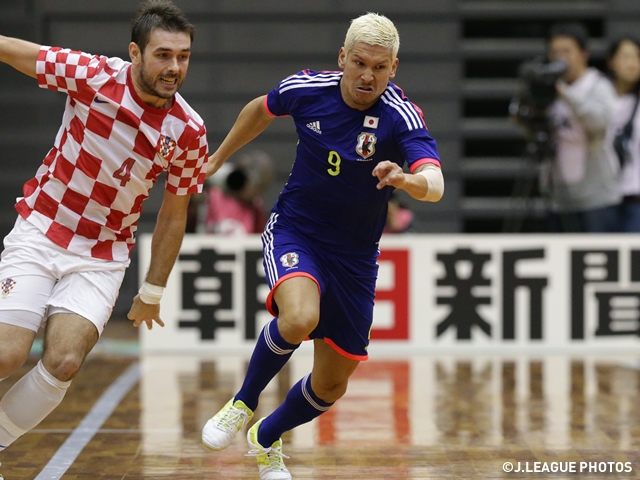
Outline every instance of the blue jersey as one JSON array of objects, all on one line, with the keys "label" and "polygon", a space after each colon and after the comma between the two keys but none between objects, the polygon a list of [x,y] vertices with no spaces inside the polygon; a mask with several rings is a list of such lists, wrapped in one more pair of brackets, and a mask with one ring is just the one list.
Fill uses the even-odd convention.
[{"label": "blue jersey", "polygon": [[405,97],[401,89],[390,82],[379,100],[369,109],[362,111],[348,106],[343,100],[340,89],[341,72],[317,72],[306,70],[284,80],[267,95],[265,106],[273,116],[292,115],[299,139],[295,161],[289,179],[272,210],[290,228],[331,251],[356,255],[374,255],[386,221],[388,201],[393,191],[392,186],[377,190],[378,178],[371,175],[375,165],[384,160],[395,162],[402,167],[406,161],[411,171],[425,163],[440,163],[435,141],[429,134],[420,110]]}]

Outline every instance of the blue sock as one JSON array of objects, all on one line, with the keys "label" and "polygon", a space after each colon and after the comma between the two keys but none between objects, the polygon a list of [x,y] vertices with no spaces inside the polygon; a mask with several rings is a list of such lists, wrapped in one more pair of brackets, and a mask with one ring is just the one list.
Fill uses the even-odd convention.
[{"label": "blue sock", "polygon": [[268,448],[280,438],[283,433],[312,420],[328,410],[334,404],[325,402],[317,397],[311,388],[311,374],[309,374],[292,387],[288,393],[284,402],[270,415],[264,419],[260,425],[258,432],[258,441],[262,447]]},{"label": "blue sock", "polygon": [[255,412],[260,394],[277,373],[282,369],[293,353],[300,346],[287,343],[280,334],[276,318],[264,327],[259,337],[253,352],[243,384],[240,390],[235,396],[235,400],[242,400],[246,406]]}]

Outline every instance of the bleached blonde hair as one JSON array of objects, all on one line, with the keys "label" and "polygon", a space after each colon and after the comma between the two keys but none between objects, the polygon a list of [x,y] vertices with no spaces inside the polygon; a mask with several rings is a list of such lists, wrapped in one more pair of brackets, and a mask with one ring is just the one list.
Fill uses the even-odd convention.
[{"label": "bleached blonde hair", "polygon": [[392,54],[392,58],[395,59],[399,49],[400,41],[398,32],[393,22],[386,17],[378,14],[370,12],[351,21],[351,24],[345,38],[344,46],[345,54],[348,54],[355,44],[360,42],[372,45],[376,45],[388,48]]}]

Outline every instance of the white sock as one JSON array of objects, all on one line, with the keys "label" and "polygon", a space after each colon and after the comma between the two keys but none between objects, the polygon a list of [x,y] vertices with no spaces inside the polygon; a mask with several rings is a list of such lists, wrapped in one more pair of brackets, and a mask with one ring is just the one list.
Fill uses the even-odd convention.
[{"label": "white sock", "polygon": [[63,382],[55,378],[46,370],[40,360],[37,365],[13,385],[0,401],[0,450],[7,447],[19,437],[36,426],[60,404],[69,386],[72,381]]}]

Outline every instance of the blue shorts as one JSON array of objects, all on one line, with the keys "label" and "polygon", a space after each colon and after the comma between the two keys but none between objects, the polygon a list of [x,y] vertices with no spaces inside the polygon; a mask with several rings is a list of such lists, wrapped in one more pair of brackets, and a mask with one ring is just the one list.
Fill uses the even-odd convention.
[{"label": "blue shorts", "polygon": [[373,312],[378,265],[374,256],[366,257],[349,257],[327,252],[287,227],[277,214],[272,214],[262,235],[265,273],[270,290],[265,307],[277,318],[278,311],[273,296],[275,289],[282,281],[295,276],[306,276],[317,283],[320,295],[320,323],[308,337],[312,339],[321,338],[341,355],[354,360],[367,360],[369,339],[373,318]]}]

